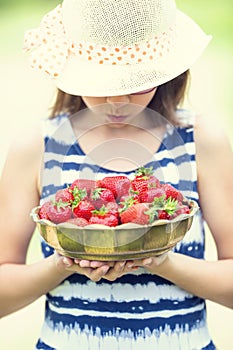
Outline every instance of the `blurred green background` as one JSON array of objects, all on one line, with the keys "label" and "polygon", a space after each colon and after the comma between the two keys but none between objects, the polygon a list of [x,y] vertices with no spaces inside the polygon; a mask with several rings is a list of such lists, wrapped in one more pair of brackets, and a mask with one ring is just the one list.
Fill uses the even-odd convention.
[{"label": "blurred green background", "polygon": [[[198,109],[209,114],[214,114],[218,118],[220,114],[222,119],[227,122],[227,129],[230,124],[230,131],[228,131],[232,140],[233,120],[230,115],[233,107],[233,100],[231,96],[233,76],[233,4],[233,0],[225,0],[221,1],[213,0],[176,0],[178,7],[196,20],[206,33],[213,35],[213,39],[208,48],[202,57],[193,68],[194,71],[193,86],[190,94],[191,100]],[[21,64],[25,64],[27,57],[21,53],[24,32],[28,29],[37,27],[43,15],[60,3],[56,0],[0,0],[0,54],[8,60],[9,55],[13,55],[18,56]],[[203,90],[203,84],[198,87],[200,76],[202,81],[208,85],[208,88]]]},{"label": "blurred green background", "polygon": [[[39,119],[46,116],[48,107],[51,103],[54,91],[54,87],[48,79],[40,76],[29,69],[27,62],[27,55],[22,53],[23,36],[25,31],[38,26],[43,15],[60,3],[54,0],[0,0],[0,48],[1,106],[0,121],[1,125],[0,132],[0,171],[4,161],[8,145],[19,130]],[[233,0],[227,0],[219,1],[215,0],[176,0],[178,7],[192,17],[207,33],[213,35],[213,39],[206,51],[191,70],[192,76],[192,83],[189,95],[184,104],[204,114],[210,120],[210,126],[217,119],[221,119],[233,145],[233,119],[232,115],[233,103],[232,95],[233,81]],[[30,306],[14,314],[0,320],[0,349],[23,350],[31,350],[38,336],[43,317],[43,297]],[[233,341],[232,327],[233,317],[232,311],[208,301],[208,315],[210,330],[219,350],[231,350]],[[39,243],[39,236],[35,232],[28,254],[28,262],[32,262],[40,258]],[[215,259],[216,255],[214,244],[211,237],[207,236],[207,259]]]},{"label": "blurred green background", "polygon": [[[232,41],[232,32],[233,28],[232,23],[233,19],[232,15],[233,7],[233,2],[230,0],[216,1],[218,0],[177,0],[176,2],[179,8],[191,16],[208,32],[214,33],[216,40],[220,40],[222,45],[228,46],[230,41]],[[4,27],[8,30],[14,22],[15,24],[10,33],[17,37],[17,31],[14,30],[19,23],[24,24],[26,15],[27,19],[27,24],[30,17],[32,20],[32,24],[35,25],[35,20],[40,18],[46,11],[48,11],[61,2],[54,0],[0,0],[1,24],[1,32]]]}]

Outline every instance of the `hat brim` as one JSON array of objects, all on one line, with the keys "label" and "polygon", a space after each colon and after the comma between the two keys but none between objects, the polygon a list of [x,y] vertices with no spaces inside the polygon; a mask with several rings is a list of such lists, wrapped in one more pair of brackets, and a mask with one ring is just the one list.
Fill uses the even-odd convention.
[{"label": "hat brim", "polygon": [[169,54],[165,53],[161,59],[144,63],[140,63],[129,65],[101,65],[97,63],[86,62],[77,56],[69,56],[61,73],[55,82],[56,86],[63,91],[70,94],[82,96],[92,96],[97,97],[122,95],[129,94],[161,85],[175,78],[190,68],[200,56],[212,38],[210,35],[206,35],[198,25],[189,17],[177,9],[176,24],[176,33],[177,35],[175,44]]}]

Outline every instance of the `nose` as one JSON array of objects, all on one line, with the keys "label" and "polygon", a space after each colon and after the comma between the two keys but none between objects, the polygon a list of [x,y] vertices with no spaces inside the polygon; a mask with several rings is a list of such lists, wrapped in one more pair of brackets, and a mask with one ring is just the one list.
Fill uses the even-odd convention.
[{"label": "nose", "polygon": [[118,107],[121,107],[128,104],[130,101],[129,96],[127,95],[120,95],[118,96],[111,96],[107,97],[106,101],[110,104]]}]

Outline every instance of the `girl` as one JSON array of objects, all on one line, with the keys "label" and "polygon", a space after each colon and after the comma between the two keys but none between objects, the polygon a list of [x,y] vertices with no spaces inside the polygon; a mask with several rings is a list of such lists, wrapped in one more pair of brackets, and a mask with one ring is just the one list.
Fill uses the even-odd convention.
[{"label": "girl", "polygon": [[[28,32],[25,38],[25,49],[31,50],[31,65],[47,73],[55,82],[58,92],[51,118],[45,121],[42,132],[38,128],[15,142],[10,151],[3,171],[0,186],[0,242],[1,246],[0,293],[0,304],[1,316],[16,312],[46,293],[45,321],[35,349],[55,349],[59,350],[76,349],[142,349],[146,346],[150,349],[216,349],[207,331],[205,298],[229,307],[233,307],[232,256],[233,237],[229,233],[233,223],[230,211],[232,200],[232,153],[225,135],[219,126],[209,124],[200,116],[178,109],[185,93],[189,69],[204,49],[210,40],[192,20],[177,10],[174,1],[170,0],[64,0],[62,4],[45,16],[39,28]],[[114,174],[126,174],[130,176],[141,163],[146,166],[152,165],[155,173],[163,181],[169,182],[199,204],[200,210],[184,240],[172,251],[158,258],[154,257],[137,260],[108,263],[65,258],[60,256],[42,240],[44,259],[30,265],[25,264],[27,249],[35,227],[29,216],[32,208],[52,197],[58,189],[82,176],[102,177]],[[210,262],[204,260],[204,219],[208,225],[215,240],[218,253],[218,261]],[[122,152],[122,157],[117,157],[116,148]],[[99,149],[104,149],[104,157],[100,153]],[[133,153],[132,159],[125,156]]]}]

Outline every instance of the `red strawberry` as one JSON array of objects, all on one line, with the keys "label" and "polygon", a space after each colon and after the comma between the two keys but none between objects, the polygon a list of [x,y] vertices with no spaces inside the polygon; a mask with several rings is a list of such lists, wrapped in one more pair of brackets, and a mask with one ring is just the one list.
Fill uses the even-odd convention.
[{"label": "red strawberry", "polygon": [[109,214],[115,215],[118,219],[119,215],[118,208],[118,204],[115,202],[108,202],[105,206]]},{"label": "red strawberry", "polygon": [[118,199],[122,196],[128,193],[131,186],[131,182],[129,178],[127,176],[123,175],[117,175],[119,176],[114,176],[106,177],[101,180],[100,179],[97,183],[99,187],[103,187],[108,189],[112,191],[114,195],[115,198]]},{"label": "red strawberry", "polygon": [[79,189],[79,188],[75,186],[72,191],[73,196],[74,198],[72,204],[72,209],[76,208],[79,203],[84,200],[88,200],[87,192],[86,189]]},{"label": "red strawberry", "polygon": [[100,223],[104,224],[108,226],[117,226],[119,222],[119,218],[118,209],[116,213],[116,208],[113,209],[113,208],[109,205],[113,203],[111,202],[108,203],[109,208],[108,208],[104,205],[98,210],[96,210],[92,211],[92,215],[89,221],[90,224],[96,223]]},{"label": "red strawberry", "polygon": [[70,186],[72,190],[76,188],[83,190],[84,188],[86,191],[88,196],[90,194],[91,190],[95,188],[96,187],[96,183],[95,180],[83,179],[76,179]]},{"label": "red strawberry", "polygon": [[179,191],[174,187],[170,184],[165,184],[163,185],[162,186],[162,187],[164,190],[166,194],[166,198],[169,198],[170,197],[177,200],[182,202],[184,198],[181,192]]},{"label": "red strawberry", "polygon": [[92,211],[96,209],[95,208],[88,200],[83,200],[79,202],[76,207],[73,208],[73,213],[75,217],[79,217],[84,218],[88,221],[92,215]]},{"label": "red strawberry", "polygon": [[140,201],[145,203],[149,203],[153,202],[154,198],[158,198],[164,196],[164,199],[166,196],[165,191],[161,188],[156,188],[150,187],[152,188],[149,188],[145,191],[141,193],[140,197]]},{"label": "red strawberry", "polygon": [[113,192],[110,190],[106,188],[100,188],[98,187],[91,191],[90,196],[90,197],[95,208],[99,209],[104,205],[105,205],[110,202],[115,202],[115,198]]},{"label": "red strawberry", "polygon": [[190,213],[190,209],[189,206],[185,205],[182,205],[179,207],[178,208],[172,216],[172,218],[174,218],[178,216],[179,215],[184,214],[188,214]]},{"label": "red strawberry", "polygon": [[114,227],[118,225],[118,221],[116,217],[113,215],[108,216],[104,217],[92,216],[89,222],[89,224],[100,224],[112,227]]},{"label": "red strawberry", "polygon": [[84,218],[78,217],[74,217],[76,218],[71,218],[65,222],[71,223],[80,227],[83,227],[89,224],[89,222]]},{"label": "red strawberry", "polygon": [[44,203],[43,203],[40,208],[38,214],[39,218],[41,219],[45,219],[49,220],[48,213],[48,207],[52,204],[50,203],[52,202],[48,201]]},{"label": "red strawberry", "polygon": [[120,198],[119,207],[122,211],[127,209],[129,207],[133,205],[133,204],[140,203],[140,198],[139,196],[136,192],[134,193],[123,196]]},{"label": "red strawberry", "polygon": [[134,178],[136,179],[132,180],[132,186],[134,190],[134,191],[138,192],[139,196],[144,192],[148,190],[148,183],[144,180],[140,178]]},{"label": "red strawberry", "polygon": [[172,217],[164,210],[159,210],[158,213],[158,219],[161,219],[168,220]]},{"label": "red strawberry", "polygon": [[80,199],[78,200],[87,199],[88,197],[88,196],[86,188],[82,188],[82,189],[75,186],[72,190],[72,193],[75,199]]},{"label": "red strawberry", "polygon": [[72,211],[71,206],[68,205],[68,203],[65,203],[61,201],[57,202],[50,202],[50,204],[47,208],[47,214],[49,218],[49,220],[56,224],[64,222],[70,219],[72,215]]},{"label": "red strawberry", "polygon": [[134,204],[124,211],[120,212],[120,216],[121,222],[122,224],[131,222],[143,225],[150,223],[151,219],[150,215],[146,214],[147,210],[148,212],[149,206],[145,203],[137,203],[135,204]]},{"label": "red strawberry", "polygon": [[172,218],[178,207],[178,201],[170,197],[166,199],[164,195],[160,197],[155,197],[153,201],[150,205],[150,210],[149,210],[154,216],[154,218],[163,219],[168,219]]},{"label": "red strawberry", "polygon": [[151,167],[149,168],[141,167],[135,172],[135,176],[133,180],[132,181],[132,185],[133,189],[139,193],[139,196],[150,188],[158,188],[161,186],[160,182],[153,174],[153,168]]},{"label": "red strawberry", "polygon": [[115,215],[109,213],[105,215],[105,214],[98,213],[95,211],[96,213],[93,214],[89,221],[89,224],[102,224],[108,226],[113,227],[118,225],[118,220]]},{"label": "red strawberry", "polygon": [[65,202],[72,203],[73,199],[74,201],[74,195],[73,197],[72,191],[70,187],[66,187],[68,188],[62,189],[57,191],[55,195],[55,201],[59,202],[60,201]]}]

